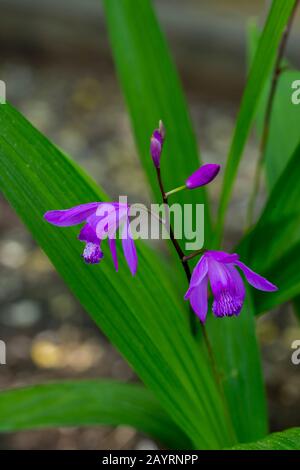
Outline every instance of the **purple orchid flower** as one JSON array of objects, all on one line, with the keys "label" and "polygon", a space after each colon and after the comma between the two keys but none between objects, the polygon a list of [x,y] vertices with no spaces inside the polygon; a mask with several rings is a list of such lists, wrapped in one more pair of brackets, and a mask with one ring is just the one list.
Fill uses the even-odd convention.
[{"label": "purple orchid flower", "polygon": [[238,315],[242,309],[245,296],[245,289],[244,282],[236,267],[240,268],[249,284],[259,290],[269,292],[277,290],[277,287],[263,277],[253,271],[239,260],[238,254],[231,254],[221,251],[206,251],[200,259],[193,271],[189,288],[185,295],[185,300],[189,300],[192,308],[203,324],[205,322],[208,308],[208,279],[210,282],[213,298],[212,311],[216,317],[220,317]]},{"label": "purple orchid flower", "polygon": [[44,215],[45,220],[50,223],[57,226],[71,226],[85,223],[78,236],[79,240],[86,243],[84,250],[82,255],[86,263],[93,264],[99,263],[104,255],[101,249],[101,244],[104,239],[108,237],[108,242],[115,268],[118,272],[118,263],[116,247],[116,231],[120,231],[124,255],[132,275],[135,275],[137,268],[137,253],[130,229],[129,216],[129,205],[115,202],[93,202],[80,205],[64,210],[54,210],[46,212]]},{"label": "purple orchid flower", "polygon": [[156,168],[160,168],[160,162],[161,154],[165,137],[165,129],[163,124],[162,121],[159,121],[159,128],[154,130],[151,137],[150,144],[150,151],[152,158],[154,164]]},{"label": "purple orchid flower", "polygon": [[220,165],[211,163],[208,163],[204,164],[199,168],[191,175],[190,175],[185,184],[187,189],[194,189],[208,184],[209,183],[216,177],[220,170]]}]

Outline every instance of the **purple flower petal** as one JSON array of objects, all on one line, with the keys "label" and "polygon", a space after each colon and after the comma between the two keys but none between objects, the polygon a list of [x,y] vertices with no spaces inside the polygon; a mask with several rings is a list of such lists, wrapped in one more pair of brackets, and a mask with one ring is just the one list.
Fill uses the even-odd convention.
[{"label": "purple flower petal", "polygon": [[233,263],[239,260],[239,255],[234,253],[232,254],[227,253],[222,251],[209,250],[204,254],[207,256],[212,256],[216,261],[221,262],[226,264],[229,263]]},{"label": "purple flower petal", "polygon": [[116,271],[118,271],[118,261],[116,247],[116,239],[114,238],[108,238],[108,242],[109,246],[112,256],[113,261]]},{"label": "purple flower petal", "polygon": [[235,266],[231,265],[226,265],[227,270],[230,272],[231,282],[233,288],[234,286],[235,292],[237,297],[244,301],[246,292],[244,282],[241,276]]},{"label": "purple flower petal", "polygon": [[152,157],[153,162],[156,168],[160,168],[160,162],[161,154],[165,137],[165,129],[163,124],[161,120],[159,123],[159,128],[154,130],[151,137],[150,146],[150,153]]},{"label": "purple flower petal", "polygon": [[186,301],[190,296],[193,289],[199,284],[200,284],[206,275],[208,270],[208,266],[206,257],[205,256],[205,255],[201,257],[201,258],[194,269],[191,278],[189,288],[186,293],[184,297]]},{"label": "purple flower petal", "polygon": [[129,220],[127,219],[124,224],[121,237],[122,237],[122,243],[124,255],[131,272],[133,276],[134,275],[136,274],[137,266],[137,254],[135,245],[133,240],[132,237],[130,229]]},{"label": "purple flower petal", "polygon": [[235,264],[242,270],[249,284],[259,290],[264,291],[270,292],[278,290],[277,286],[276,286],[263,277],[253,271],[243,263],[241,261],[237,261]]},{"label": "purple flower petal", "polygon": [[[115,234],[118,228],[117,219],[117,213],[112,213],[107,216],[107,217],[100,220],[99,219],[95,221],[96,233],[98,237],[99,238],[104,239],[108,237],[115,237]],[[94,224],[94,220],[92,223]]]},{"label": "purple flower petal", "polygon": [[208,163],[203,165],[197,170],[187,179],[185,184],[188,189],[192,189],[205,185],[209,183],[216,177],[220,170],[220,165],[216,164],[210,164]]},{"label": "purple flower petal", "polygon": [[63,210],[54,210],[46,212],[44,215],[45,220],[50,223],[57,226],[70,226],[79,224],[83,222],[94,212],[95,212],[100,203],[98,202],[89,203],[76,206],[69,209]]},{"label": "purple flower petal", "polygon": [[162,149],[162,145],[161,140],[160,140],[153,135],[151,138],[150,145],[150,151],[152,158],[153,161],[156,168],[159,168],[160,164],[160,160]]},{"label": "purple flower petal", "polygon": [[208,305],[208,297],[207,288],[208,278],[204,277],[200,283],[192,290],[189,299],[192,308],[203,324],[205,322],[207,313]]},{"label": "purple flower petal", "polygon": [[159,129],[155,129],[152,135],[152,138],[156,139],[162,146],[163,143],[163,137],[160,130]]},{"label": "purple flower petal", "polygon": [[208,259],[208,273],[212,291],[214,296],[217,297],[224,291],[228,290],[231,286],[230,279],[230,274],[225,265],[217,261],[210,256]]},{"label": "purple flower petal", "polygon": [[97,210],[96,214],[92,214],[87,221],[94,229],[99,239],[103,239],[109,236],[111,237],[115,236],[120,220],[126,216],[127,212],[127,208],[122,208],[120,209],[112,204],[106,204]]},{"label": "purple flower petal", "polygon": [[78,239],[81,241],[95,243],[95,244],[99,243],[99,240],[97,236],[95,231],[90,224],[85,224],[82,228],[79,234]]},{"label": "purple flower petal", "polygon": [[113,202],[106,202],[98,205],[95,215],[100,219],[107,217],[109,214],[115,211],[118,211],[122,209],[126,209],[128,206],[125,204],[121,204]]}]

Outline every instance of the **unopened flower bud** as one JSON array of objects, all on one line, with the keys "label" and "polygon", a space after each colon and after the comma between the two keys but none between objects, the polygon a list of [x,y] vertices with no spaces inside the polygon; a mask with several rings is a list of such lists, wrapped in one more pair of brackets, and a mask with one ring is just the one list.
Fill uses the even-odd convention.
[{"label": "unopened flower bud", "polygon": [[150,151],[155,167],[158,168],[160,167],[160,161],[162,149],[165,137],[165,129],[163,124],[162,121],[159,121],[159,128],[154,130],[154,131],[151,137],[150,147]]},{"label": "unopened flower bud", "polygon": [[220,165],[216,164],[208,163],[203,165],[190,176],[189,177],[186,181],[186,186],[188,189],[192,189],[197,188],[201,186],[203,186],[209,183],[216,177],[220,170]]}]

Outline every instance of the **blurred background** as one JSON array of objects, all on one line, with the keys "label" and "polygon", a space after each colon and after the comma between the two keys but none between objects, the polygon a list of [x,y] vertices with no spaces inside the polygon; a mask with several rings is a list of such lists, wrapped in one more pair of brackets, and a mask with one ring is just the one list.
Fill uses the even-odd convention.
[{"label": "blurred background", "polygon": [[[1,21],[0,38],[0,79],[6,82],[8,100],[22,112],[34,125],[81,164],[112,197],[127,193],[132,200],[146,202],[151,198],[137,158],[128,118],[113,66],[100,0],[0,0]],[[118,353],[98,330],[70,293],[51,265],[0,194],[0,338],[7,344],[7,364],[0,366],[0,389],[66,378],[86,378],[109,377],[126,381],[136,380],[135,375]],[[246,25],[253,16],[263,25],[268,3],[262,0],[184,0],[156,0],[155,5],[182,79],[204,161],[224,162],[245,80],[246,60]],[[300,367],[291,364],[291,342],[300,338],[300,329],[290,306],[286,306],[259,319],[257,328],[263,355],[264,372],[267,386],[271,431],[300,424]],[[76,428],[23,432],[0,436],[0,448],[27,449],[155,449],[158,445],[129,427]],[[258,151],[257,143],[253,135],[249,142],[236,185],[227,225],[227,244],[231,247],[240,235]],[[288,55],[293,65],[299,67],[300,18],[298,13],[289,42]],[[220,179],[212,187],[212,199],[215,206],[218,199]],[[264,201],[263,191],[259,203]]]}]

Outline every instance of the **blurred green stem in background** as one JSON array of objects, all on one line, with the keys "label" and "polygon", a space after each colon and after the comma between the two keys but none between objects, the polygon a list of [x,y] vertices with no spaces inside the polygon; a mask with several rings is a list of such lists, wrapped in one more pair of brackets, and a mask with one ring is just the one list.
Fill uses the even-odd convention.
[{"label": "blurred green stem in background", "polygon": [[224,230],[225,218],[236,178],[243,153],[256,113],[264,88],[277,57],[277,52],[281,42],[281,38],[295,6],[296,0],[277,0],[271,3],[270,11],[260,38],[259,43],[249,74],[241,102],[231,143],[225,168],[219,204],[217,222],[213,244],[216,249],[220,245],[222,240]]},{"label": "blurred green stem in background", "polygon": [[284,68],[283,68],[281,63],[283,58],[288,40],[299,1],[300,0],[296,0],[288,22],[282,36],[277,55],[272,77],[271,86],[269,93],[264,119],[262,135],[260,143],[260,151],[256,166],[254,178],[254,182],[250,196],[247,210],[246,221],[246,230],[252,225],[253,221],[256,198],[259,192],[260,188],[261,175],[263,167],[266,147],[268,140],[274,98],[276,93],[279,77]]}]

